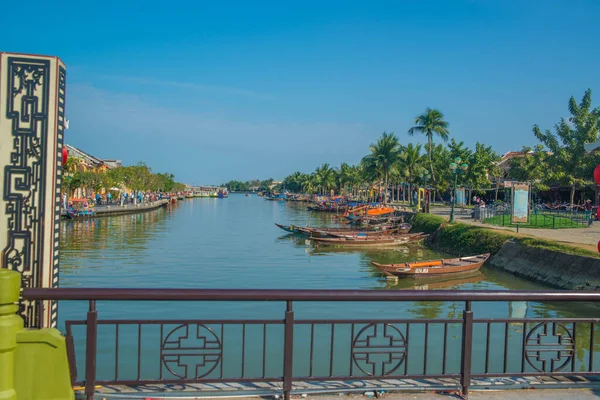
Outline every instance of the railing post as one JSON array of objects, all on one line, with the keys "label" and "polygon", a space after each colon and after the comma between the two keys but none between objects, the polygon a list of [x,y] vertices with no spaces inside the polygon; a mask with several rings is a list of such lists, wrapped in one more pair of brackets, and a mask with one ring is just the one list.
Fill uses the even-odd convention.
[{"label": "railing post", "polygon": [[473,322],[473,313],[471,310],[471,302],[466,300],[466,305],[463,314],[462,346],[461,361],[461,375],[462,397],[466,399],[468,397],[468,393],[471,377],[472,344]]},{"label": "railing post", "polygon": [[89,310],[87,314],[86,327],[86,367],[85,390],[86,400],[93,400],[94,398],[96,375],[96,361],[97,339],[97,321],[96,300],[90,300],[89,305]]},{"label": "railing post", "polygon": [[284,392],[284,399],[289,400],[292,388],[293,370],[293,345],[294,323],[294,313],[292,307],[292,301],[287,301],[286,304],[285,323],[284,334],[284,380],[283,384]]},{"label": "railing post", "polygon": [[23,319],[16,315],[19,308],[17,304],[19,296],[21,281],[21,274],[15,271],[4,269],[0,269],[0,372],[0,399],[9,400],[16,400],[17,396],[14,377],[15,371],[15,351],[17,347],[17,333],[23,329]]}]

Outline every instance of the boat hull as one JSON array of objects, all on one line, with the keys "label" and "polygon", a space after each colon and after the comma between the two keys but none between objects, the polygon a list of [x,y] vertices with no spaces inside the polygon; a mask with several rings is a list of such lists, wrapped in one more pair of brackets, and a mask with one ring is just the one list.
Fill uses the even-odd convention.
[{"label": "boat hull", "polygon": [[420,233],[408,234],[389,237],[369,238],[364,239],[360,238],[311,238],[316,245],[333,246],[356,247],[390,247],[402,245],[409,243],[418,241],[426,238],[428,235]]},{"label": "boat hull", "polygon": [[285,231],[291,233],[298,233],[298,232],[297,228],[292,225],[285,225],[274,223],[276,226]]},{"label": "boat hull", "polygon": [[371,263],[387,276],[404,277],[414,277],[437,276],[453,274],[461,274],[478,271],[489,257],[489,253],[475,256],[451,259],[438,260],[422,262],[395,264],[380,264],[375,262]]}]

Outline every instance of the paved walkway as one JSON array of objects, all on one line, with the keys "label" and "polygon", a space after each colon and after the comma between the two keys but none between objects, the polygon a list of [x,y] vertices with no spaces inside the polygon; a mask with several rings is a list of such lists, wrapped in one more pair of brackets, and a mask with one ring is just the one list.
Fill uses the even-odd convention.
[{"label": "paved walkway", "polygon": [[[593,222],[592,227],[579,228],[543,229],[527,228],[519,227],[519,235],[544,238],[563,243],[575,245],[578,247],[585,248],[593,251],[597,251],[597,245],[600,240],[600,222]],[[455,210],[455,221],[485,227],[490,229],[508,231],[516,234],[516,228],[510,227],[504,227],[486,224],[472,218],[469,209],[462,213],[461,210]],[[430,213],[450,218],[450,207],[430,207]]]},{"label": "paved walkway", "polygon": [[[468,398],[475,400],[483,399],[488,400],[561,400],[566,399],[575,400],[600,399],[600,391],[588,389],[564,389],[560,390],[550,389],[539,389],[531,390],[525,389],[523,390],[515,390],[493,391],[489,390],[481,391],[471,391]],[[394,400],[398,399],[433,400],[442,400],[458,399],[462,398],[453,392],[442,393],[430,392],[416,393],[399,392],[386,394],[379,398]],[[308,396],[308,398],[316,400],[332,400],[355,399],[369,399],[361,393],[341,396]]]}]

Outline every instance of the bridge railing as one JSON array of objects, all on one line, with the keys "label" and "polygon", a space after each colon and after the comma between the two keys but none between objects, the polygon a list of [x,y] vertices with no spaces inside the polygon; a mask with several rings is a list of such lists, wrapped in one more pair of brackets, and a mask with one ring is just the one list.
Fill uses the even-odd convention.
[{"label": "bridge railing", "polygon": [[[485,313],[475,318],[472,308],[473,302],[599,302],[600,293],[551,291],[449,291],[275,290],[145,289],[62,288],[58,289],[24,289],[23,297],[29,300],[71,300],[88,301],[89,307],[85,319],[65,321],[72,384],[85,386],[86,397],[93,400],[96,385],[127,385],[235,382],[268,383],[281,390],[287,400],[296,382],[443,378],[452,380],[466,397],[473,378],[517,377],[586,377],[600,375],[600,358],[596,356],[598,318],[487,318]],[[97,301],[184,301],[279,302],[285,306],[280,319],[98,319]],[[322,319],[296,319],[293,305],[303,302],[407,302],[411,301],[452,302],[465,305],[449,318],[394,319],[392,314],[382,318]],[[81,343],[85,354],[85,369],[81,375],[77,369],[76,343]]]}]

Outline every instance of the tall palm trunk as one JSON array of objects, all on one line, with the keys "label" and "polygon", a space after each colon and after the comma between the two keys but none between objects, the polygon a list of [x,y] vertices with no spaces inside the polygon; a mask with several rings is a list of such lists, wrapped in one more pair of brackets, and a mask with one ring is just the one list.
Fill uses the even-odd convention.
[{"label": "tall palm trunk", "polygon": [[[437,183],[436,179],[433,165],[432,160],[432,150],[433,152],[432,143],[432,132],[428,131],[427,135],[428,141],[428,155],[431,173],[431,179],[433,188],[437,187]],[[440,190],[435,190],[436,194],[436,199],[441,200]]]},{"label": "tall palm trunk", "polygon": [[384,174],[384,186],[382,194],[382,201],[385,205],[386,203],[386,198],[388,186],[388,174],[387,169]]}]

